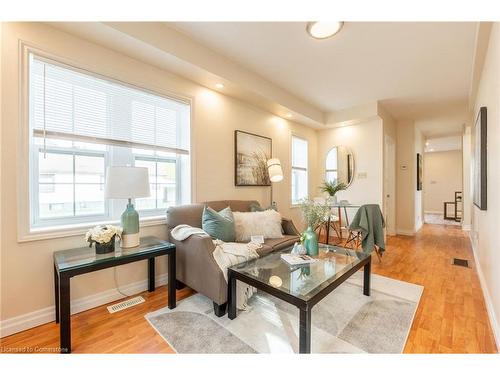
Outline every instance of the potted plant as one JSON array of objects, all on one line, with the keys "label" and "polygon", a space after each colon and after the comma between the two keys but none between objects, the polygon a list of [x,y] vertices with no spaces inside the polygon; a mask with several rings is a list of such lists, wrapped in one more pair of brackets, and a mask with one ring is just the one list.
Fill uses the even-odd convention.
[{"label": "potted plant", "polygon": [[327,193],[333,199],[333,203],[337,203],[336,200],[336,194],[340,191],[345,190],[347,189],[347,185],[345,183],[341,182],[337,182],[337,180],[332,180],[334,181],[325,181],[321,187],[320,188],[321,191]]},{"label": "potted plant", "polygon": [[300,202],[300,206],[305,224],[307,225],[307,229],[301,234],[301,241],[307,250],[307,254],[313,256],[318,255],[319,250],[318,245],[318,238],[314,228],[320,223],[325,220],[330,211],[330,206],[326,203],[317,203],[309,199],[304,199]]},{"label": "potted plant", "polygon": [[116,226],[110,225],[102,225],[91,228],[86,234],[85,238],[88,243],[90,248],[94,242],[96,254],[104,254],[114,252],[115,248],[115,239],[117,235],[121,239],[122,228]]}]

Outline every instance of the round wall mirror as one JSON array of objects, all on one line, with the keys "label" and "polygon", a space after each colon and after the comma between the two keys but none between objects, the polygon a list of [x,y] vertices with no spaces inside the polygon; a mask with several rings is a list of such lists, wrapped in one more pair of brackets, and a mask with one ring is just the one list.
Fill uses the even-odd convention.
[{"label": "round wall mirror", "polygon": [[333,181],[342,182],[348,186],[351,184],[354,178],[354,158],[351,149],[345,146],[334,146],[328,153],[326,159],[326,171],[325,180],[330,182]]}]

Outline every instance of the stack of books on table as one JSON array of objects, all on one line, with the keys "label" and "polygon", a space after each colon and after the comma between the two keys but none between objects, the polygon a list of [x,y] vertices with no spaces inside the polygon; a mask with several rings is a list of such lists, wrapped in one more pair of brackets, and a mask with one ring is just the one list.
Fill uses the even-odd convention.
[{"label": "stack of books on table", "polygon": [[281,254],[281,259],[282,259],[286,262],[291,265],[301,265],[313,263],[317,261],[318,260],[313,258],[308,255],[294,254]]}]

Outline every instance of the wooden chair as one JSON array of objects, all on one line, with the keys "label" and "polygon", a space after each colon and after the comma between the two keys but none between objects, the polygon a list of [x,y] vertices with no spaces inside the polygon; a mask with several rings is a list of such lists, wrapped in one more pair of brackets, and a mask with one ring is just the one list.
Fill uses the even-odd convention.
[{"label": "wooden chair", "polygon": [[[348,236],[343,246],[349,248],[358,250],[362,245],[362,239],[363,233],[357,228],[352,226],[352,223],[348,228]],[[382,260],[382,253],[377,245],[374,245],[374,250],[376,254],[380,263]],[[384,219],[379,207],[377,210],[379,215],[381,215],[382,227],[386,226],[384,225]],[[355,221],[360,213],[359,211],[358,211],[354,220]],[[367,205],[362,207],[359,209],[363,209],[363,207],[369,207],[374,205]],[[370,208],[373,210],[373,207]]]},{"label": "wooden chair", "polygon": [[[355,250],[359,249],[361,247],[362,239],[362,232],[349,229],[347,238],[343,245],[345,247]],[[374,250],[380,263],[382,262],[382,258],[381,253],[378,247],[378,246],[375,245]]]}]

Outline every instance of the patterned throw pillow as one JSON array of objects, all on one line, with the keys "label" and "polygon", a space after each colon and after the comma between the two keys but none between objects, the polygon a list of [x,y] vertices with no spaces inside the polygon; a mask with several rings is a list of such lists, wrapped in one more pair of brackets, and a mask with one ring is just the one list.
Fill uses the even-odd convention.
[{"label": "patterned throw pillow", "polygon": [[234,218],[230,206],[218,212],[211,208],[205,205],[203,212],[202,217],[202,229],[213,238],[221,240],[225,242],[235,242],[235,231]]}]

